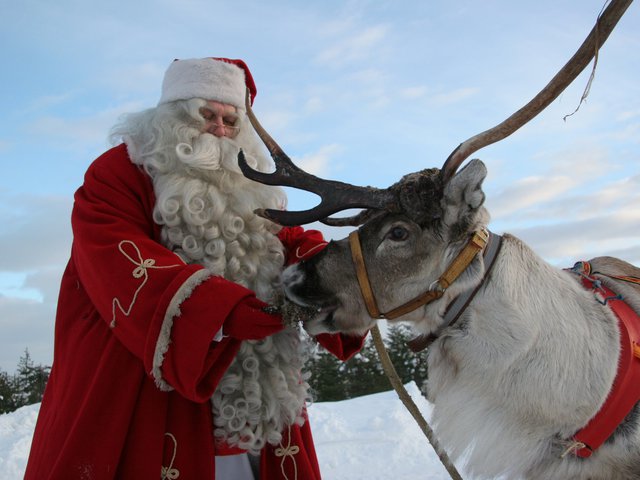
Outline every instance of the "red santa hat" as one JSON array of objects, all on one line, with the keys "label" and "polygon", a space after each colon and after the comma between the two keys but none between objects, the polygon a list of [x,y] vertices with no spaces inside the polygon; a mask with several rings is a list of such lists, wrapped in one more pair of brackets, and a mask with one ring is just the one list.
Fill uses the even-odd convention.
[{"label": "red santa hat", "polygon": [[238,108],[244,109],[245,103],[246,89],[249,88],[252,105],[257,91],[253,78],[247,66],[242,60],[222,58],[205,58],[197,59],[174,60],[167,69],[162,84],[161,96],[158,105],[178,100],[185,100],[193,98],[201,98],[233,105]]}]

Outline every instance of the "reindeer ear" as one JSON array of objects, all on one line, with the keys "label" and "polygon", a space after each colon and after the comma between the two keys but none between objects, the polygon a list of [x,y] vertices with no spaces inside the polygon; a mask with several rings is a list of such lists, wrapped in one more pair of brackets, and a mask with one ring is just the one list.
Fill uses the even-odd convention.
[{"label": "reindeer ear", "polygon": [[458,229],[462,231],[466,231],[468,226],[474,223],[473,218],[475,213],[483,204],[485,199],[485,195],[482,189],[482,184],[487,174],[487,169],[483,162],[477,159],[472,160],[463,168],[445,185],[443,195],[443,209],[445,213],[444,221],[447,225],[452,226],[457,225]]},{"label": "reindeer ear", "polygon": [[484,202],[485,196],[482,190],[482,184],[487,174],[487,169],[483,162],[477,159],[472,160],[453,177],[444,188],[444,199],[447,204],[459,204],[460,207],[465,207],[474,210],[480,207]]}]

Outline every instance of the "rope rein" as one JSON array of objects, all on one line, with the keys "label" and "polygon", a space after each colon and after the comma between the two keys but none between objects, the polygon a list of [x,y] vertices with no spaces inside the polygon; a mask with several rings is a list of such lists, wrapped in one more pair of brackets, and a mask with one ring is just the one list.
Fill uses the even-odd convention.
[{"label": "rope rein", "polygon": [[386,349],[383,342],[378,326],[376,324],[371,330],[371,334],[384,371],[397,394],[404,405],[411,414],[417,423],[438,456],[441,462],[449,474],[452,480],[464,480],[456,468],[440,445],[432,429],[407,391],[398,375]]},{"label": "rope rein", "polygon": [[[488,230],[482,229],[474,233],[465,246],[458,254],[438,280],[434,282],[427,291],[402,305],[384,313],[379,309],[369,280],[357,230],[353,231],[349,236],[349,240],[353,263],[360,288],[367,310],[372,318],[379,318],[393,319],[412,311],[441,297],[449,286],[464,272],[479,252],[485,249],[492,235]],[[453,480],[463,480],[461,476],[438,441],[433,431],[406,390],[394,367],[382,340],[378,326],[374,325],[371,331],[372,337],[385,374],[404,405],[413,417],[435,451],[443,465]],[[496,248],[494,248],[492,257],[495,259]]]}]

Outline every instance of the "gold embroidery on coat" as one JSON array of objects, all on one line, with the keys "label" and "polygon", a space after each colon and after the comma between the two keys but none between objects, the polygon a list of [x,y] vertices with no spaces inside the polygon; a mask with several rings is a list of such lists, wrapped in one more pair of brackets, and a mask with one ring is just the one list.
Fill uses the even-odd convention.
[{"label": "gold embroidery on coat", "polygon": [[297,445],[291,445],[291,427],[289,427],[287,437],[287,447],[283,446],[281,441],[280,447],[275,449],[275,453],[276,457],[282,457],[281,464],[281,469],[283,476],[285,480],[289,480],[284,468],[284,464],[287,457],[290,457],[293,463],[294,473],[294,479],[292,480],[297,480],[297,464],[294,455],[298,454],[300,450]]},{"label": "gold embroidery on coat", "polygon": [[[120,310],[124,316],[129,316],[140,292],[148,280],[148,269],[159,269],[174,268],[182,265],[178,264],[165,266],[155,266],[155,259],[143,259],[140,251],[133,241],[124,240],[119,243],[118,247],[121,253],[132,263],[137,266],[132,270],[132,276],[137,279],[142,277],[143,280],[134,293],[131,303],[127,309],[124,309],[118,298],[114,298],[112,304],[112,320],[110,326],[113,329],[116,325],[116,308]],[[128,254],[123,247],[128,244],[134,248],[137,259]]]},{"label": "gold embroidery on coat", "polygon": [[162,466],[161,471],[161,480],[175,480],[179,478],[180,474],[179,469],[173,468],[173,464],[176,456],[177,450],[177,441],[175,436],[168,432],[164,435],[170,437],[174,444],[173,449],[173,453],[171,461],[168,467]]}]

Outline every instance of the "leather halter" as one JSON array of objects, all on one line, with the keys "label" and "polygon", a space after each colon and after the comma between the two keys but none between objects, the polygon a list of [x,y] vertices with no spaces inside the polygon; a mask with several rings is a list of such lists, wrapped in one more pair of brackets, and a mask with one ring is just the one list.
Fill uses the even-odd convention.
[{"label": "leather halter", "polygon": [[358,231],[353,231],[349,236],[352,257],[360,287],[368,313],[372,318],[383,319],[394,319],[406,314],[443,296],[446,290],[460,275],[466,269],[476,256],[487,244],[489,237],[489,233],[485,228],[474,233],[467,244],[436,282],[434,282],[428,290],[398,307],[386,312],[381,312],[378,307],[369,280],[362,252]]},{"label": "leather halter", "polygon": [[458,295],[447,307],[442,322],[434,332],[428,334],[420,335],[406,342],[409,349],[416,353],[424,350],[440,336],[445,329],[456,323],[458,319],[462,314],[488,279],[501,248],[503,237],[494,233],[489,230],[489,238],[483,252],[484,272],[484,276],[475,288],[470,289]]}]

